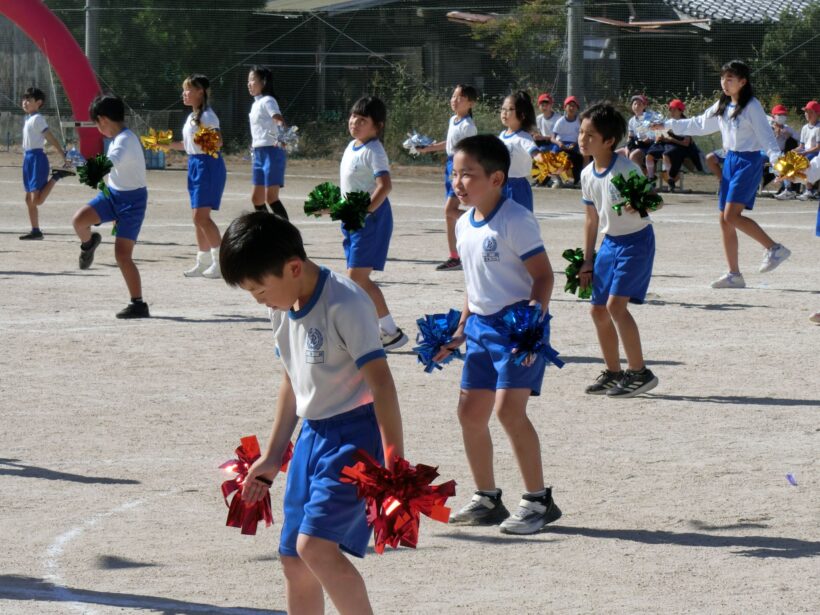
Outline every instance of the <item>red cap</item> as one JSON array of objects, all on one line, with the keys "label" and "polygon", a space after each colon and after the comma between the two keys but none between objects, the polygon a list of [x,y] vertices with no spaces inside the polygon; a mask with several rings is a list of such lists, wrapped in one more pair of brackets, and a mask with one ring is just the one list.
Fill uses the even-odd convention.
[{"label": "red cap", "polygon": [[685,111],[686,107],[685,103],[679,99],[674,99],[668,103],[668,108],[673,109],[677,109],[681,111]]},{"label": "red cap", "polygon": [[771,110],[771,114],[774,115],[786,115],[788,114],[788,110],[784,105],[780,104],[774,106]]},{"label": "red cap", "polygon": [[580,105],[576,97],[574,96],[569,96],[563,101],[563,106],[566,106],[571,103],[575,103],[576,105],[580,107]]},{"label": "red cap", "polygon": [[553,103],[553,99],[551,95],[547,93],[543,93],[541,94],[540,94],[537,100],[538,104],[545,103],[543,102],[549,103]]},{"label": "red cap", "polygon": [[808,110],[820,113],[820,104],[816,101],[812,100],[807,103],[803,109],[804,111]]},{"label": "red cap", "polygon": [[649,102],[648,98],[645,96],[641,94],[637,94],[631,97],[631,102],[634,102],[636,100],[640,101],[644,106],[648,106]]}]

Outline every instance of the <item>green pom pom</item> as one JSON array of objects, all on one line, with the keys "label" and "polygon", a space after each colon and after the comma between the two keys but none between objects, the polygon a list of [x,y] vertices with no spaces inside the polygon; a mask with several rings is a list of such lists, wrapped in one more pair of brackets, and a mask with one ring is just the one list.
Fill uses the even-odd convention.
[{"label": "green pom pom", "polygon": [[340,188],[331,182],[326,182],[316,186],[310,193],[307,200],[304,205],[304,211],[306,215],[321,216],[323,211],[332,210],[339,207],[342,201],[341,191]]},{"label": "green pom pom", "polygon": [[[566,268],[565,273],[568,278],[564,287],[564,291],[573,294],[577,294],[580,299],[588,299],[591,297],[592,289],[591,285],[586,287],[581,287],[580,284],[579,274],[584,261],[584,254],[580,247],[575,249],[567,249],[562,254],[563,258],[570,262]],[[597,253],[593,252],[593,263]]]},{"label": "green pom pom", "polygon": [[101,153],[87,160],[85,164],[77,169],[78,176],[80,183],[96,189],[102,190],[108,197],[108,190],[103,180],[104,177],[110,172],[113,167],[113,163],[105,155]]},{"label": "green pom pom", "polygon": [[368,209],[371,203],[370,194],[364,191],[354,191],[346,194],[344,200],[337,206],[331,208],[331,218],[342,222],[344,229],[350,232],[356,231],[361,229],[365,226]]},{"label": "green pom pom", "polygon": [[633,169],[626,178],[620,174],[612,178],[612,183],[620,193],[622,200],[611,207],[619,216],[623,214],[623,208],[627,205],[631,205],[639,214],[642,218],[648,216],[650,211],[656,211],[663,201],[661,197],[654,192],[654,182]]}]

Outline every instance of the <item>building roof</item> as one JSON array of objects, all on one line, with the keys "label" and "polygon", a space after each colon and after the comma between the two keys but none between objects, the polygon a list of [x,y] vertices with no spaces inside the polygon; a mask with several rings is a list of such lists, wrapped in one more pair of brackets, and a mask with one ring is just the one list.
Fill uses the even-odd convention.
[{"label": "building roof", "polygon": [[811,0],[663,0],[665,4],[679,12],[688,16],[700,18],[709,18],[716,22],[753,23],[759,23],[769,21],[777,21],[783,12],[788,11],[799,13],[806,9],[812,2]]}]

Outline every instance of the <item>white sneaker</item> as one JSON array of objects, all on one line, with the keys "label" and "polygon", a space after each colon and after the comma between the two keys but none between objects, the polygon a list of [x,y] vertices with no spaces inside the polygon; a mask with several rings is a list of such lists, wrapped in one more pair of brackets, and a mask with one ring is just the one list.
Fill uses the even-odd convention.
[{"label": "white sneaker", "polygon": [[798,197],[797,196],[796,193],[788,189],[774,195],[774,198],[778,200],[792,200]]},{"label": "white sneaker", "polygon": [[776,245],[766,251],[764,257],[759,269],[761,273],[769,272],[773,270],[790,257],[792,251],[780,244],[774,244]]},{"label": "white sneaker", "polygon": [[391,334],[381,331],[380,338],[385,351],[391,351],[399,348],[405,345],[409,341],[407,337],[399,327],[395,333]]},{"label": "white sneaker", "polygon": [[209,253],[205,253],[205,256],[198,255],[196,265],[192,268],[184,272],[184,277],[202,277],[205,271],[213,264]]},{"label": "white sneaker", "polygon": [[796,197],[798,200],[805,201],[810,201],[818,199],[818,193],[812,190],[807,190]]},{"label": "white sneaker", "polygon": [[222,277],[220,267],[218,261],[214,261],[209,267],[202,272],[202,277],[213,279],[219,279]]},{"label": "white sneaker", "polygon": [[729,272],[710,284],[712,288],[716,289],[741,288],[745,288],[745,281],[742,274]]}]

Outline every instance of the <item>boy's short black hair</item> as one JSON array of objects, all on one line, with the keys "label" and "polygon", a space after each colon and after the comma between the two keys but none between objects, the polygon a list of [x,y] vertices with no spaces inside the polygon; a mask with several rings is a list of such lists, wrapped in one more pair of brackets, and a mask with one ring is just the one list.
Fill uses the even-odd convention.
[{"label": "boy's short black hair", "polygon": [[45,95],[43,91],[38,88],[34,87],[30,87],[25,90],[23,95],[23,99],[28,99],[36,101],[45,101]]},{"label": "boy's short black hair", "polygon": [[90,105],[89,110],[90,119],[96,122],[99,117],[105,117],[114,122],[124,122],[125,116],[125,106],[123,100],[119,97],[113,94],[101,94],[94,98]]},{"label": "boy's short black hair", "polygon": [[618,145],[623,139],[627,133],[627,123],[625,118],[615,107],[611,102],[599,102],[586,109],[580,116],[580,120],[589,119],[597,132],[602,135],[604,140],[613,139],[612,150],[614,151]]},{"label": "boy's short black hair", "polygon": [[357,115],[371,118],[374,124],[384,126],[387,118],[387,111],[385,103],[377,97],[373,96],[366,96],[357,100],[351,108],[350,115]]},{"label": "boy's short black hair", "polygon": [[497,171],[502,171],[506,182],[511,161],[509,151],[502,141],[494,135],[484,134],[465,138],[458,142],[454,149],[454,153],[462,152],[476,160],[488,176]]},{"label": "boy's short black hair", "polygon": [[276,215],[259,211],[246,213],[234,220],[224,233],[221,244],[219,260],[222,277],[228,285],[235,287],[245,281],[261,282],[266,275],[282,276],[285,263],[295,256],[303,261],[307,259],[301,235],[298,229],[287,220]]}]

